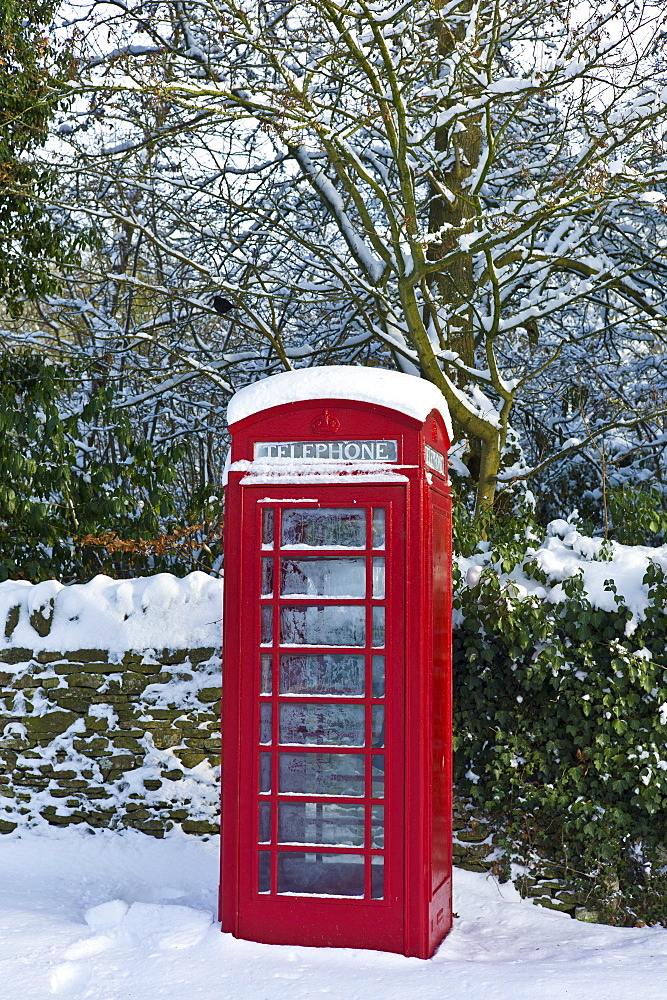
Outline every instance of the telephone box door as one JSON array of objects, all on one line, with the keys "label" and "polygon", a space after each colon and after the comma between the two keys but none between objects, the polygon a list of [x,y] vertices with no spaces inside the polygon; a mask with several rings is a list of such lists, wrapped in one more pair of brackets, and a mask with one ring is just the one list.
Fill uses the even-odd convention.
[{"label": "telephone box door", "polygon": [[294,499],[296,486],[249,486],[242,488],[242,647],[255,652],[241,664],[239,735],[239,794],[238,935],[248,939],[290,943],[297,925],[302,943],[402,950],[404,933],[404,683],[406,578],[405,487],[319,485],[311,492],[302,484],[303,499]]}]

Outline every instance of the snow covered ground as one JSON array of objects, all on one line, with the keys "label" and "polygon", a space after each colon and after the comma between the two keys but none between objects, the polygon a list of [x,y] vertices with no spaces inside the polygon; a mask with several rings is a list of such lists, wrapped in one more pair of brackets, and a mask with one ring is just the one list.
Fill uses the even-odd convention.
[{"label": "snow covered ground", "polygon": [[316,1000],[319,996],[345,1000],[467,1000],[663,1000],[667,995],[667,930],[663,928],[621,928],[584,924],[521,900],[512,885],[499,886],[491,877],[455,870],[455,927],[434,958],[427,962],[376,952],[259,945],[222,935],[215,920],[218,844],[179,834],[158,842],[138,832],[86,834],[78,829],[50,830],[0,837],[0,1000],[45,1000],[57,996],[73,1000]]}]

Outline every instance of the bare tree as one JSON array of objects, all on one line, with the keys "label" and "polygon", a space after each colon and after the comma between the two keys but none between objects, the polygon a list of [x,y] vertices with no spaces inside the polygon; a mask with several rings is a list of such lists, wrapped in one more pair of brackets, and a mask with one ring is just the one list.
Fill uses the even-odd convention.
[{"label": "bare tree", "polygon": [[[206,375],[222,388],[284,368],[344,359],[394,364],[436,383],[446,397],[459,435],[470,443],[464,458],[477,486],[477,509],[493,505],[512,414],[542,391],[576,346],[580,358],[598,342],[602,316],[621,346],[640,326],[659,346],[664,333],[666,260],[663,191],[667,169],[664,139],[667,94],[656,48],[666,17],[662,3],[628,1],[601,7],[559,1],[540,8],[531,0],[345,2],[274,0],[147,0],[98,4],[85,14],[77,103],[60,128],[78,155],[70,176],[85,175],[86,191],[76,207],[124,234],[127,255],[112,277],[134,307],[132,327],[108,333],[120,343],[149,344],[169,353],[182,378]],[[593,427],[593,437],[620,420],[631,423],[645,416],[624,408]],[[233,307],[223,335],[209,297],[216,293]],[[208,344],[200,333],[216,320],[215,334]],[[592,308],[599,320],[584,323]]]}]

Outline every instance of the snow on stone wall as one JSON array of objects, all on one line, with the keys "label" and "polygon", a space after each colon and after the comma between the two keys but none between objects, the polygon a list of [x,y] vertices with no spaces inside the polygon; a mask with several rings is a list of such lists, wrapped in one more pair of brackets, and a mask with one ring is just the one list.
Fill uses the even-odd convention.
[{"label": "snow on stone wall", "polygon": [[144,579],[116,581],[101,576],[87,584],[64,587],[55,581],[34,585],[14,581],[0,586],[0,833],[44,822],[59,825],[86,824],[92,827],[137,828],[159,837],[176,824],[191,833],[216,833],[219,807],[221,582],[197,572],[181,580],[166,574]]},{"label": "snow on stone wall", "polygon": [[53,579],[35,585],[22,581],[6,581],[0,584],[0,647],[28,647],[34,650],[68,650],[94,646],[121,656],[128,649],[184,649],[220,645],[222,610],[222,581],[200,572],[195,572],[181,579],[166,573],[144,578],[116,580],[100,575],[88,583],[65,586]]}]

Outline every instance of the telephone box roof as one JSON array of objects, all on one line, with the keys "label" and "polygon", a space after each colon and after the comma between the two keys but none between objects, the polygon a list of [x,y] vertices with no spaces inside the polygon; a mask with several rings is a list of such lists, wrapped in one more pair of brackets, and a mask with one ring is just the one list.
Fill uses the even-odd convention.
[{"label": "telephone box roof", "polygon": [[425,421],[431,411],[436,410],[442,415],[451,441],[452,427],[446,400],[438,388],[431,383],[419,377],[390,370],[358,366],[335,365],[315,367],[286,372],[260,380],[238,391],[230,400],[227,413],[229,424],[234,424],[258,412],[286,403],[322,399],[355,400],[378,405],[399,411],[421,422]]}]

